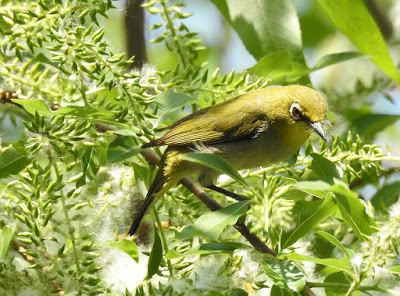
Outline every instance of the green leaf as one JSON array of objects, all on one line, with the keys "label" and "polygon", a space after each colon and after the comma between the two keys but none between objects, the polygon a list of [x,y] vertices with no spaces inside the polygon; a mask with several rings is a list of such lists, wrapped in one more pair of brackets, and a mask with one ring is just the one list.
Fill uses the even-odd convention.
[{"label": "green leaf", "polygon": [[343,52],[339,53],[336,53],[327,55],[320,58],[317,62],[312,69],[312,71],[313,71],[326,67],[346,61],[362,57],[367,57],[363,54],[358,52]]},{"label": "green leaf", "polygon": [[331,185],[323,181],[302,181],[296,183],[291,186],[292,189],[295,189],[318,197],[322,199],[326,197],[329,193],[329,189]]},{"label": "green leaf", "polygon": [[305,64],[299,63],[294,61],[290,52],[286,50],[279,50],[263,57],[252,67],[246,70],[250,73],[258,76],[271,79],[271,84],[293,83],[297,81],[302,77],[307,75],[312,72],[331,65],[365,56],[361,53],[357,52],[346,52],[327,55],[320,59],[313,68],[308,68]]},{"label": "green leaf", "polygon": [[348,274],[354,279],[356,278],[352,271],[351,270],[351,265],[349,259],[346,257],[340,260],[334,259],[328,258],[330,259],[323,259],[310,256],[303,255],[295,253],[291,253],[289,254],[283,254],[278,257],[281,259],[287,259],[297,261],[306,261],[315,263],[330,267],[337,270],[342,271]]},{"label": "green leaf", "polygon": [[398,198],[400,194],[400,181],[395,181],[392,183],[383,185],[375,194],[371,199],[372,204],[376,210],[387,210],[387,208],[393,204]]},{"label": "green leaf", "polygon": [[277,285],[273,285],[271,289],[270,295],[277,296],[291,296],[296,295],[289,290],[285,289],[284,289],[280,287]]},{"label": "green leaf", "polygon": [[284,50],[288,50],[296,61],[303,61],[301,32],[297,13],[292,0],[269,1],[259,0],[249,0],[245,1],[239,0],[211,0],[237,32],[243,43],[249,52],[258,60],[265,56],[277,51]]},{"label": "green leaf", "polygon": [[334,214],[336,212],[337,206],[335,202],[332,197],[327,197],[322,200],[309,202],[307,201],[300,201],[296,203],[293,214],[294,218],[295,228],[288,232],[282,234],[281,240],[282,250],[292,245],[299,239],[305,236],[323,221]]},{"label": "green leaf", "polygon": [[319,231],[315,234],[323,238],[328,241],[332,244],[339,248],[349,259],[352,259],[354,255],[354,251],[347,249],[343,244],[342,245],[338,239],[329,233],[324,231]]},{"label": "green leaf", "polygon": [[275,260],[264,260],[261,265],[267,275],[273,283],[283,289],[288,290],[300,291],[305,286],[306,280],[302,272],[296,265],[289,261]]},{"label": "green leaf", "polygon": [[2,258],[6,257],[11,242],[15,231],[10,228],[5,226],[0,231],[0,258]]},{"label": "green leaf", "polygon": [[129,126],[129,125],[114,121],[116,116],[113,112],[103,109],[94,108],[86,106],[69,106],[63,107],[56,111],[50,110],[45,102],[42,99],[32,100],[12,99],[13,102],[18,104],[22,106],[27,112],[33,115],[37,113],[42,116],[46,116],[48,117],[56,115],[63,115],[74,118],[80,119],[84,119],[90,121],[102,123],[112,126],[116,126],[126,130],[132,130],[132,132],[136,133],[137,129]]},{"label": "green leaf", "polygon": [[364,2],[361,0],[354,0],[350,1],[346,0],[317,0],[337,28],[344,34],[359,48],[361,52],[371,57],[371,60],[379,67],[390,77],[400,85],[400,75],[392,61],[388,49],[380,31]]},{"label": "green leaf", "polygon": [[312,162],[309,168],[314,172],[315,176],[318,176],[318,179],[321,179],[329,183],[333,183],[333,178],[340,178],[339,173],[337,169],[335,164],[326,158],[320,155],[315,153],[311,153],[310,156],[314,157],[313,158]]},{"label": "green leaf", "polygon": [[393,266],[388,268],[388,271],[392,273],[394,273],[400,275],[400,265],[396,265],[398,266]]},{"label": "green leaf", "polygon": [[126,136],[119,136],[112,142],[110,144],[107,149],[107,162],[110,163],[114,163],[123,161],[139,153],[142,149],[141,147],[138,147],[132,137]]},{"label": "green leaf", "polygon": [[115,241],[108,241],[107,244],[109,246],[123,251],[127,254],[133,259],[137,262],[139,261],[139,256],[137,247],[135,243],[131,241],[126,239],[121,239],[123,240]]},{"label": "green leaf", "polygon": [[21,153],[21,152],[12,147],[9,147],[9,148],[3,151],[0,155],[0,178],[6,178],[10,176],[10,175],[14,175],[17,174],[22,170],[30,163],[30,159],[27,157],[25,153]]},{"label": "green leaf", "polygon": [[288,285],[282,276],[278,273],[265,261],[263,261],[261,265],[261,266],[265,273],[268,277],[274,284],[282,289],[289,290],[290,290],[289,286]]},{"label": "green leaf", "polygon": [[365,236],[369,236],[376,231],[375,229],[377,226],[373,219],[367,214],[365,204],[358,198],[358,194],[348,188],[346,184],[337,182],[337,184],[333,185],[330,190],[335,194],[339,209],[342,216],[345,221],[353,230],[358,239],[363,242],[365,241]]},{"label": "green leaf", "polygon": [[[155,98],[156,101],[159,105],[159,112],[157,113],[159,117],[156,124],[157,126],[159,125],[168,119],[170,121],[175,121],[179,119],[179,114],[175,111],[182,108],[186,105],[197,101],[195,98],[186,94],[180,93],[173,93],[170,92],[158,94]],[[173,116],[175,112],[176,116]]]},{"label": "green leaf", "polygon": [[244,244],[233,242],[212,242],[210,243],[203,244],[199,246],[184,253],[178,253],[174,250],[169,251],[165,256],[165,259],[174,259],[181,258],[192,255],[200,255],[217,254],[222,253],[231,254],[237,249],[249,248],[249,246]]},{"label": "green leaf", "polygon": [[146,278],[147,279],[151,279],[153,275],[157,273],[159,269],[160,263],[161,265],[162,255],[162,245],[161,240],[157,231],[155,229],[154,234],[154,240],[152,249],[149,257],[148,268],[148,272]]},{"label": "green leaf", "polygon": [[[325,294],[328,296],[345,296],[352,282],[351,278],[350,278],[345,274],[341,272],[337,272],[335,273],[330,274],[324,279],[324,283],[343,284],[347,284],[348,286],[347,288],[339,287],[333,287],[325,288]],[[356,295],[361,294],[359,291],[354,291],[351,295]]]},{"label": "green leaf", "polygon": [[215,170],[223,174],[225,174],[231,177],[235,180],[242,184],[243,186],[248,187],[247,183],[244,179],[230,164],[230,163],[223,158],[217,155],[206,153],[186,153],[182,155],[181,154],[181,158],[188,161],[200,164]]},{"label": "green leaf", "polygon": [[87,147],[84,153],[83,154],[81,161],[81,165],[83,174],[81,179],[77,182],[77,186],[79,187],[85,184],[85,181],[86,177],[93,181],[100,167],[100,156],[99,149],[96,145],[91,147]]},{"label": "green leaf", "polygon": [[219,236],[225,227],[229,225],[234,225],[240,217],[244,215],[247,210],[249,205],[249,201],[240,201],[219,210],[209,213],[205,214],[201,216],[196,220],[194,224],[187,227],[181,232],[176,234],[177,238],[182,240],[187,239],[196,235],[201,235],[206,237],[212,240],[217,240]]},{"label": "green leaf", "polygon": [[271,84],[296,82],[296,81],[303,76],[307,75],[311,71],[304,65],[293,61],[292,56],[290,52],[286,50],[281,50],[272,53],[263,57],[252,67],[246,70],[250,73],[262,77],[266,78],[271,79]]}]

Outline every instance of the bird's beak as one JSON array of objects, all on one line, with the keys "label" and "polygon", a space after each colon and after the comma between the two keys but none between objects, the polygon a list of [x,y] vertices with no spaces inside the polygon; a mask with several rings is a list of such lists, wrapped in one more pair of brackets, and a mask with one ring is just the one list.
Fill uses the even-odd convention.
[{"label": "bird's beak", "polygon": [[327,142],[326,134],[325,133],[322,126],[321,122],[315,122],[307,121],[308,126],[312,129],[326,142]]}]

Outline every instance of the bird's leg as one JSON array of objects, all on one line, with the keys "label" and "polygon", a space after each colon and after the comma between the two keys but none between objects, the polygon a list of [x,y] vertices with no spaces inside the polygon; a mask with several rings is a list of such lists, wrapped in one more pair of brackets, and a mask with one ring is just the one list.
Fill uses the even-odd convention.
[{"label": "bird's leg", "polygon": [[215,185],[210,185],[205,188],[207,188],[222,194],[233,198],[239,201],[247,200],[249,199],[245,197],[232,192],[226,190]]}]

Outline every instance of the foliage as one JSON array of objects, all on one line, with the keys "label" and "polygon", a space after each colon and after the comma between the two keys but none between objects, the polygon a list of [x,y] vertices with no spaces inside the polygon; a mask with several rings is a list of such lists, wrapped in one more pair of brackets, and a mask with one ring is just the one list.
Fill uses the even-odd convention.
[{"label": "foliage", "polygon": [[[327,295],[355,295],[377,291],[388,296],[395,293],[400,269],[398,260],[399,236],[399,184],[396,164],[400,158],[386,154],[383,148],[374,143],[378,134],[398,120],[398,114],[376,114],[366,97],[387,90],[389,86],[400,81],[398,72],[389,55],[387,46],[373,18],[362,1],[313,1],[333,22],[326,32],[335,32],[336,28],[348,37],[358,49],[324,54],[312,67],[308,66],[302,40],[312,33],[300,26],[303,22],[292,1],[212,1],[229,25],[236,30],[247,49],[257,60],[255,65],[240,73],[210,69],[202,55],[209,48],[184,23],[192,15],[181,1],[149,0],[142,4],[148,14],[158,15],[160,21],[149,28],[160,34],[149,43],[158,43],[177,56],[178,64],[163,73],[151,65],[139,70],[128,70],[134,59],[115,51],[105,38],[105,20],[115,9],[111,0],[85,0],[79,1],[42,0],[38,1],[5,1],[0,8],[0,88],[2,128],[0,158],[0,294],[19,295],[26,293],[45,295],[246,295],[255,293],[277,295],[309,295],[309,288],[323,288]],[[310,73],[346,61],[368,63],[367,58],[371,59],[388,77],[374,69],[372,82],[368,85],[359,79],[353,89],[338,85],[322,84],[329,100],[333,130],[330,144],[308,141],[298,155],[284,162],[265,168],[237,173],[227,163],[204,154],[187,154],[187,159],[208,165],[231,176],[220,180],[219,186],[247,197],[251,200],[235,202],[218,194],[210,193],[224,208],[210,213],[202,203],[182,186],[173,189],[155,205],[152,216],[158,227],[151,230],[152,221],[146,220],[135,238],[125,236],[133,215],[154,176],[155,168],[147,162],[140,146],[155,137],[155,133],[183,115],[235,95],[272,84],[310,83]],[[232,226],[242,230],[243,222],[272,252],[265,255],[244,239]],[[356,70],[347,67],[347,75],[356,76]],[[370,199],[364,197],[365,192],[375,192]]]}]

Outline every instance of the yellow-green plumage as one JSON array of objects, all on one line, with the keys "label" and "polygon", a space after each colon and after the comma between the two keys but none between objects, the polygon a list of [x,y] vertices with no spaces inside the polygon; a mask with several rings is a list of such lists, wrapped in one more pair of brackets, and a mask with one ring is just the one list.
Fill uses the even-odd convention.
[{"label": "yellow-green plumage", "polygon": [[169,146],[163,155],[159,171],[128,234],[134,234],[139,226],[142,218],[150,205],[183,177],[196,174],[202,186],[209,186],[214,182],[219,173],[203,166],[189,162],[180,158],[182,154],[195,151],[216,154],[223,157],[237,170],[262,166],[266,166],[289,157],[295,153],[309,136],[313,128],[321,137],[325,138],[321,124],[327,113],[327,104],[324,98],[316,91],[307,87],[296,85],[280,87],[270,87],[253,91],[200,110],[182,119],[170,126],[164,136],[143,146],[148,147],[165,145]]}]

